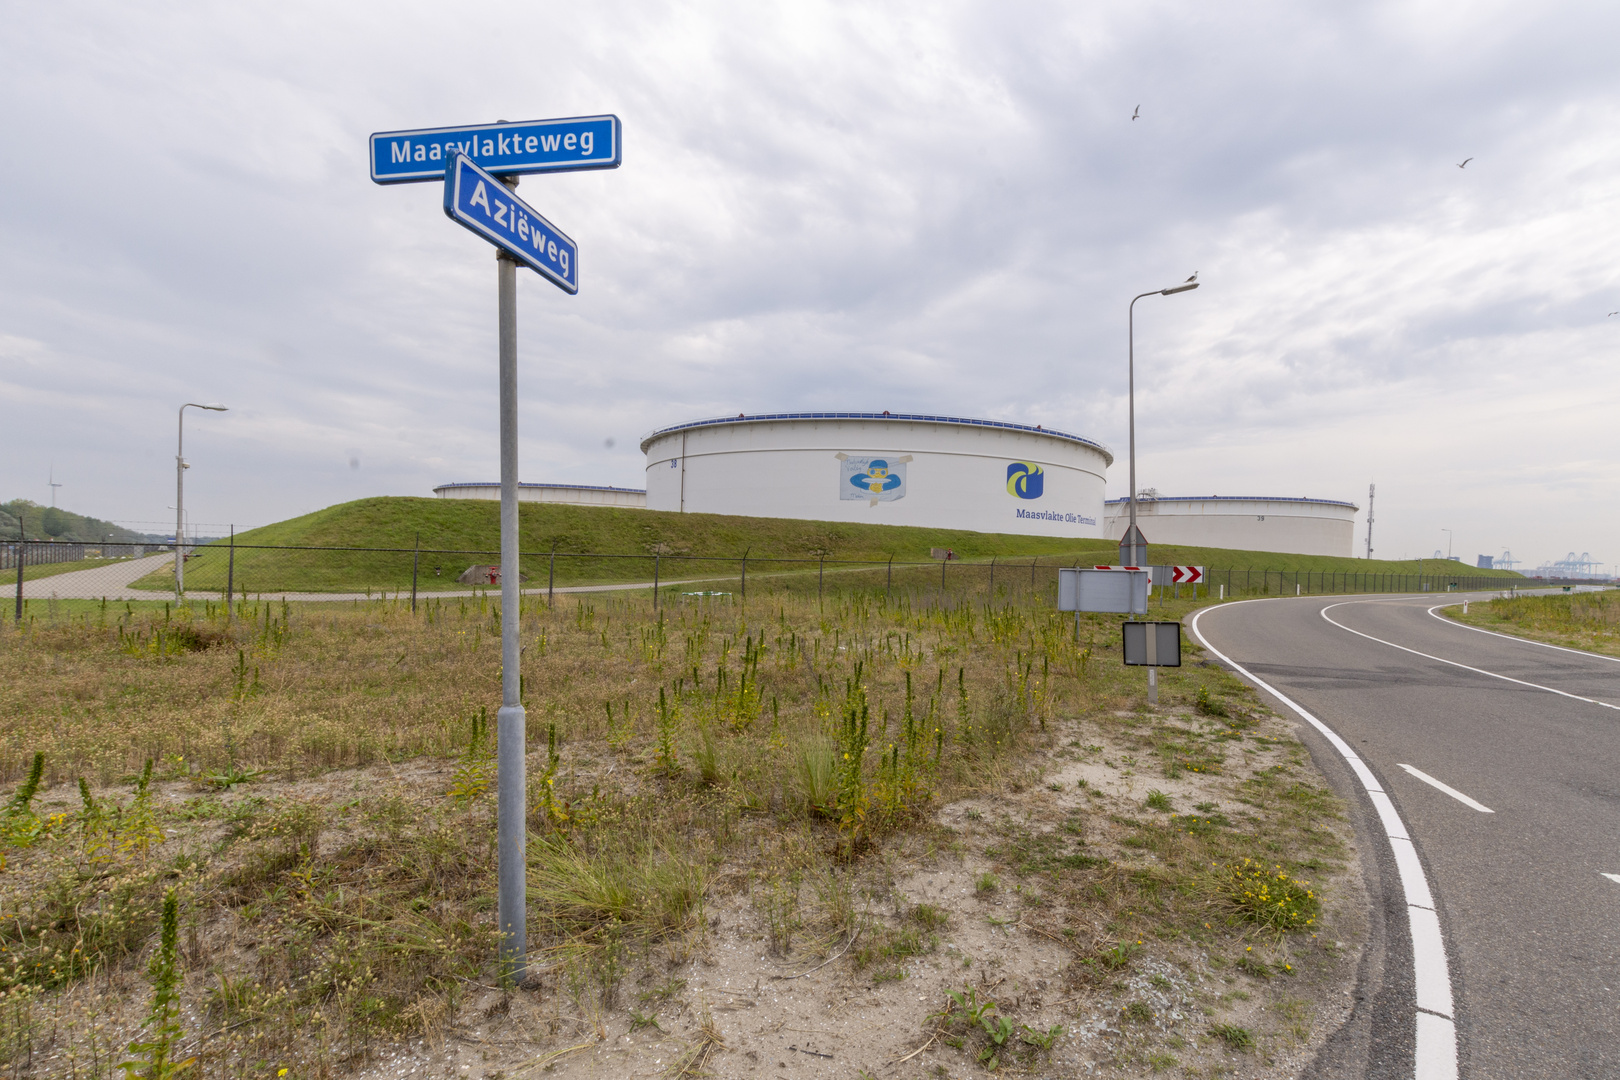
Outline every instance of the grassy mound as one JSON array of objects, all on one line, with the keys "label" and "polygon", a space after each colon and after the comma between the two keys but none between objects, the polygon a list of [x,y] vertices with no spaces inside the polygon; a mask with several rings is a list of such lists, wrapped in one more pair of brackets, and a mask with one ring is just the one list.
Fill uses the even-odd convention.
[{"label": "grassy mound", "polygon": [[[901,526],[523,503],[520,515],[524,574],[530,584],[545,583],[556,551],[557,585],[650,581],[657,555],[661,580],[735,576],[746,551],[752,573],[815,573],[822,558],[831,573],[845,562],[929,564],[931,548],[951,548],[959,560],[973,563],[1038,562],[1044,566],[1117,562],[1116,542]],[[422,590],[457,587],[456,578],[470,565],[494,562],[499,545],[499,506],[496,501],[381,497],[346,503],[237,535],[233,582],[238,590],[409,590],[414,566]],[[1448,572],[1473,577],[1520,578],[1511,572],[1479,570],[1432,560],[1397,562],[1164,545],[1150,548],[1155,564],[1201,565],[1244,573],[1434,575]],[[222,542],[203,549],[187,566],[188,587],[215,592],[225,585],[228,569]],[[155,574],[137,585],[165,589],[168,578]],[[255,546],[354,550],[269,551]]]}]

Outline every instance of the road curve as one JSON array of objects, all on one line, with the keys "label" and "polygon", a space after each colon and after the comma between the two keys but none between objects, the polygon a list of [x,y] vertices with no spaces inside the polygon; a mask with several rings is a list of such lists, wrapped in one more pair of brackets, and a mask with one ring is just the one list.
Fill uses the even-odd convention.
[{"label": "road curve", "polygon": [[[1327,736],[1305,724],[1302,735],[1334,785],[1351,803],[1374,903],[1373,940],[1353,1020],[1325,1051],[1320,1075],[1352,1077],[1579,1078],[1620,1078],[1620,876],[1620,835],[1620,664],[1612,659],[1473,631],[1430,612],[1465,598],[1429,596],[1370,599],[1323,597],[1231,604],[1201,611],[1194,628],[1207,644],[1332,730],[1365,765],[1367,784],[1385,793],[1417,856],[1417,866],[1396,863],[1401,851],[1372,797]],[[1402,871],[1425,879],[1444,940],[1441,968],[1449,977],[1457,1046],[1455,1064],[1417,1057],[1414,1034],[1425,1022],[1422,940],[1414,992],[1412,893]]]}]

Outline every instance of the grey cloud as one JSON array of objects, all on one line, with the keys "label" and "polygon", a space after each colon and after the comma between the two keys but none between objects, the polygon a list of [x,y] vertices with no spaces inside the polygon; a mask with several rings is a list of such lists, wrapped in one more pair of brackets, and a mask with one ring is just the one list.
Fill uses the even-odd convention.
[{"label": "grey cloud", "polygon": [[[1034,420],[1124,445],[1124,305],[1131,295],[1202,271],[1200,292],[1137,305],[1144,461],[1164,491],[1188,484],[1359,498],[1374,469],[1393,494],[1379,527],[1417,551],[1439,524],[1494,536],[1501,506],[1552,489],[1564,508],[1508,544],[1597,550],[1616,522],[1584,501],[1606,478],[1592,420],[1560,415],[1555,401],[1507,423],[1536,446],[1541,472],[1508,471],[1481,411],[1576,373],[1591,393],[1611,393],[1614,219],[1616,79],[1606,49],[1618,16],[1599,4],[1446,8],[1401,5],[1076,8],[1072,5],[508,5],[278,5],[268,10],[81,3],[13,11],[0,59],[8,198],[0,211],[0,401],[23,419],[0,434],[10,494],[25,495],[48,456],[70,469],[83,512],[137,518],[166,498],[163,456],[176,400],[201,393],[234,405],[196,438],[217,479],[196,479],[223,517],[260,522],[373,491],[424,494],[438,481],[494,475],[493,276],[489,249],[444,220],[432,185],[377,189],[365,177],[364,136],[394,127],[614,111],[626,121],[626,164],[619,172],[525,179],[522,194],[582,243],[583,293],[569,299],[535,279],[520,286],[526,478],[637,484],[634,447],[605,452],[603,431],[632,435],[693,415],[786,407],[923,409]],[[1400,469],[1449,477],[1431,503],[1396,496]]]}]

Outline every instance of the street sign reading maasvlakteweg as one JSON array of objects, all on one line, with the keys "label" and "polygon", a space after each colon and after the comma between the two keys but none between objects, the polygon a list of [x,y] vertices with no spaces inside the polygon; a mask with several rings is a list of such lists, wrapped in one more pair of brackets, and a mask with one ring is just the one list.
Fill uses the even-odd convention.
[{"label": "street sign reading maasvlakteweg", "polygon": [[519,198],[493,175],[472,162],[468,157],[455,153],[445,170],[444,209],[448,217],[498,246],[572,295],[579,289],[577,244]]},{"label": "street sign reading maasvlakteweg", "polygon": [[491,172],[504,175],[543,172],[617,168],[622,162],[621,124],[616,115],[599,116],[373,133],[370,138],[372,180],[380,184],[442,180],[449,158],[456,153],[464,154]]}]

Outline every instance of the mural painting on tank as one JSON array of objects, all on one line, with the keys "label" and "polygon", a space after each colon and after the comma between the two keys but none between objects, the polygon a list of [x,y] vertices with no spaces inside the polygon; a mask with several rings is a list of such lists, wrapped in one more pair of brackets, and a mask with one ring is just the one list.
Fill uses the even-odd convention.
[{"label": "mural painting on tank", "polygon": [[1009,494],[1024,500],[1032,500],[1041,498],[1044,492],[1044,469],[1035,463],[1014,461],[1008,465],[1006,476],[1006,489]]},{"label": "mural painting on tank", "polygon": [[880,502],[891,502],[904,498],[906,491],[906,466],[912,459],[912,455],[896,456],[853,456],[838,452],[836,457],[840,463],[839,500],[864,500],[874,507]]}]

